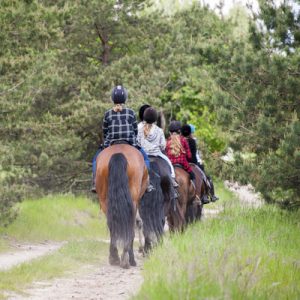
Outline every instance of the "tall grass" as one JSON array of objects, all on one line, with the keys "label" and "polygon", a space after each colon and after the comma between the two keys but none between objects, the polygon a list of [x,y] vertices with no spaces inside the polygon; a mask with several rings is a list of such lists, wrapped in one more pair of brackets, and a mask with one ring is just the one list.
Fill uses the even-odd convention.
[{"label": "tall grass", "polygon": [[34,242],[46,240],[50,240],[57,241],[90,238],[95,238],[106,237],[108,233],[106,225],[105,216],[100,213],[99,204],[95,203],[84,197],[75,197],[71,195],[59,195],[46,197],[38,200],[27,200],[19,204],[17,208],[19,212],[18,218],[6,228],[0,228],[0,237],[8,236],[19,241]]},{"label": "tall grass", "polygon": [[145,264],[144,283],[140,292],[134,299],[300,299],[300,233],[300,211],[292,213],[280,210],[273,206],[265,206],[258,209],[242,207],[226,190],[218,188],[218,192],[225,196],[228,200],[219,205],[226,209],[215,218],[208,219],[189,227],[184,234],[177,234],[165,239],[164,243],[156,249],[151,257]]}]

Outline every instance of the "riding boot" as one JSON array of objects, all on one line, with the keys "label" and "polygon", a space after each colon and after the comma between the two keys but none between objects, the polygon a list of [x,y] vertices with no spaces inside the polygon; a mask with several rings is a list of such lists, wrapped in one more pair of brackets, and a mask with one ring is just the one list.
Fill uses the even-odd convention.
[{"label": "riding boot", "polygon": [[93,178],[93,180],[91,190],[92,193],[98,193],[96,191],[95,182]]},{"label": "riding boot", "polygon": [[207,177],[209,181],[211,187],[210,189],[210,193],[211,201],[214,202],[220,199],[215,195],[214,189],[214,185],[211,178],[209,177]]}]

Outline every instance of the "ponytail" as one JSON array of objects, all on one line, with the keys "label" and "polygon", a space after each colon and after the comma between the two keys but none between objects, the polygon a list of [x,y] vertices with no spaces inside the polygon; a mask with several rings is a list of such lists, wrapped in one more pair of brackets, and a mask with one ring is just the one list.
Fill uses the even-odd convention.
[{"label": "ponytail", "polygon": [[145,122],[144,129],[144,135],[146,139],[149,134],[152,127],[152,124],[146,123]]}]

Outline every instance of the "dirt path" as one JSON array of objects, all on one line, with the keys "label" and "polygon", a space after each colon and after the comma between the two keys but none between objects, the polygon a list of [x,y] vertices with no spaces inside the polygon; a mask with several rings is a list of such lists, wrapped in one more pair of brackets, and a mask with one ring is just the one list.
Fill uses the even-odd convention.
[{"label": "dirt path", "polygon": [[13,300],[33,299],[36,300],[73,299],[86,299],[109,300],[121,300],[128,299],[137,292],[143,281],[141,271],[143,263],[143,259],[140,253],[135,253],[137,263],[137,267],[131,268],[127,270],[121,268],[117,266],[111,266],[107,263],[100,266],[88,266],[72,273],[68,277],[62,278],[58,278],[52,281],[46,282],[35,282],[32,287],[24,292],[24,295],[18,295],[14,294],[7,298]]},{"label": "dirt path", "polygon": [[34,244],[36,245],[22,244],[17,244],[13,246],[17,250],[12,250],[6,253],[0,255],[0,271],[6,270],[11,268],[17,265],[48,254],[57,250],[65,243],[43,242],[45,243]]}]

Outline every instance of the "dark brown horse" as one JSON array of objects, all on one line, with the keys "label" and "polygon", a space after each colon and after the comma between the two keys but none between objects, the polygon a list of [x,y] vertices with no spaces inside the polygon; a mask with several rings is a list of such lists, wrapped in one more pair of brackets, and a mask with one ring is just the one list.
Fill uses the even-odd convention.
[{"label": "dark brown horse", "polygon": [[177,230],[182,231],[186,225],[186,221],[185,214],[186,216],[187,207],[192,204],[196,196],[195,192],[195,188],[190,179],[189,173],[184,170],[181,166],[174,165],[176,177],[176,180],[179,186],[177,189],[179,195],[178,200],[176,203],[176,209],[170,210],[168,216],[167,216],[169,227],[172,232]]},{"label": "dark brown horse", "polygon": [[206,193],[206,190],[202,171],[196,164],[190,163],[191,168],[195,175],[195,189],[196,189],[195,193],[196,195],[192,203],[188,203],[187,209],[185,217],[187,223],[190,223],[201,219],[203,206],[201,201],[203,197]]},{"label": "dark brown horse", "polygon": [[[146,190],[148,183],[148,172],[142,154],[135,148],[127,144],[116,144],[104,149],[99,155],[97,159],[96,180],[96,190],[98,195],[101,208],[106,215],[108,227],[110,232],[110,247],[109,262],[113,265],[119,265],[124,268],[128,268],[136,265],[133,251],[134,229],[136,213],[139,201]],[[120,259],[118,254],[117,243],[124,249]]]}]

